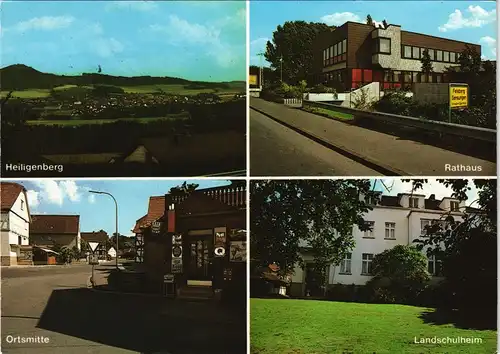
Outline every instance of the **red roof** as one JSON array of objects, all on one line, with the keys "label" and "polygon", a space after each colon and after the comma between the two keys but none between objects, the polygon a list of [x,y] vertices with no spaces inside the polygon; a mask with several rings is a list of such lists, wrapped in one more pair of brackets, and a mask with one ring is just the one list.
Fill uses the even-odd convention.
[{"label": "red roof", "polygon": [[30,233],[37,234],[77,234],[79,231],[79,227],[80,215],[32,215],[32,223],[30,227]]},{"label": "red roof", "polygon": [[10,210],[17,199],[20,193],[26,191],[23,186],[16,183],[8,182],[3,182],[0,184],[1,200],[1,210],[6,211]]},{"label": "red roof", "polygon": [[149,200],[148,213],[144,216],[137,220],[133,232],[136,233],[140,232],[140,228],[149,226],[152,222],[158,219],[164,215],[165,209],[165,196],[152,196]]},{"label": "red roof", "polygon": [[81,232],[81,238],[86,241],[89,242],[104,242],[108,240],[108,236],[106,232],[102,230],[101,231],[95,232]]}]

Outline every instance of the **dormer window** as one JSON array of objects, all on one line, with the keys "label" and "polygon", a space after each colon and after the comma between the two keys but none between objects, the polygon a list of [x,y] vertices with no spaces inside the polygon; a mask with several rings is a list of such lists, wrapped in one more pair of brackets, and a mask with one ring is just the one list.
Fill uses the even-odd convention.
[{"label": "dormer window", "polygon": [[459,202],[455,201],[450,201],[450,211],[454,212],[458,212],[459,210]]},{"label": "dormer window", "polygon": [[419,207],[418,198],[410,197],[409,200],[409,207],[412,208],[417,208]]}]

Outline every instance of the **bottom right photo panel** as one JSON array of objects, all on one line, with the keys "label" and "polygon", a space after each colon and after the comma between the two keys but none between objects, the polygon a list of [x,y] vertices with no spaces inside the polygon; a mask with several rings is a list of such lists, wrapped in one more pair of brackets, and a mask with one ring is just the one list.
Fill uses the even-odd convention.
[{"label": "bottom right photo panel", "polygon": [[419,179],[386,178],[382,179],[328,179],[250,180],[250,354],[400,353],[495,353],[497,346],[497,179]]}]

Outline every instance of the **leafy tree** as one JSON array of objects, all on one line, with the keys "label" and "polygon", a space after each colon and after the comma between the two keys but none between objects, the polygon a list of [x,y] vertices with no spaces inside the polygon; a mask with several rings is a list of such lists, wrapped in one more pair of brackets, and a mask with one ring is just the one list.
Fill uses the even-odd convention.
[{"label": "leafy tree", "polygon": [[386,29],[388,26],[388,24],[386,20],[384,19],[382,23],[383,24],[383,28]]},{"label": "leafy tree", "polygon": [[280,73],[282,63],[283,81],[294,84],[302,80],[306,79],[308,74],[312,73],[313,52],[312,45],[314,40],[319,33],[329,30],[330,27],[322,23],[310,23],[303,21],[287,21],[283,25],[279,25],[274,32],[272,41],[267,42],[265,57],[266,60],[271,63],[271,68],[276,72]]},{"label": "leafy tree", "polygon": [[255,266],[266,266],[274,263],[279,265],[281,275],[290,274],[297,263],[303,266],[302,252],[306,250],[314,256],[315,268],[321,272],[318,276],[324,278],[327,266],[332,263],[339,264],[347,252],[355,246],[352,231],[353,225],[357,225],[361,230],[368,230],[369,226],[362,216],[372,208],[359,198],[362,193],[377,199],[377,194],[370,190],[370,180],[359,180],[325,180],[255,181],[251,184],[250,203],[251,226],[252,234],[250,238],[251,255]]},{"label": "leafy tree", "polygon": [[[463,220],[458,220],[447,214],[441,222],[428,227],[426,231],[426,237],[420,239],[416,245],[421,249],[426,249],[429,255],[433,255],[442,260],[442,270],[448,284],[450,293],[455,294],[453,305],[466,312],[472,312],[478,316],[490,317],[496,315],[497,257],[497,187],[495,179],[484,180],[478,179],[473,181],[457,179],[438,180],[453,190],[453,197],[467,202],[467,191],[471,189],[472,183],[478,191],[477,208],[467,208],[461,210],[464,214]],[[420,189],[428,180],[414,180],[414,189]]]},{"label": "leafy tree", "polygon": [[422,54],[423,54],[421,60],[421,71],[425,74],[430,74],[434,71],[433,70],[431,59],[429,54],[428,49],[425,49]]},{"label": "leafy tree", "polygon": [[369,25],[374,26],[374,23],[372,18],[370,14],[368,14],[366,20],[366,24]]},{"label": "leafy tree", "polygon": [[192,183],[188,184],[185,180],[182,185],[170,188],[169,194],[173,196],[185,196],[190,194],[195,190],[198,188],[199,184]]},{"label": "leafy tree", "polygon": [[374,276],[367,285],[374,291],[375,299],[381,301],[406,303],[411,302],[424,287],[426,282],[430,280],[430,276],[427,270],[427,257],[414,246],[398,245],[377,255],[373,258],[372,269]]}]

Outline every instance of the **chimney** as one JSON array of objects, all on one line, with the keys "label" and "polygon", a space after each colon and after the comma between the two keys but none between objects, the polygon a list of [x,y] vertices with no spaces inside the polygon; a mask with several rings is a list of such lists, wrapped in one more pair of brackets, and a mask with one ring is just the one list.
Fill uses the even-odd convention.
[{"label": "chimney", "polygon": [[170,204],[168,207],[167,216],[167,232],[175,233],[175,208],[174,204]]}]

